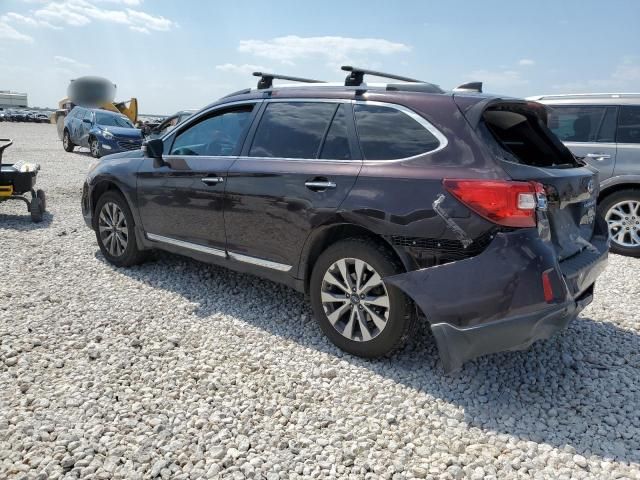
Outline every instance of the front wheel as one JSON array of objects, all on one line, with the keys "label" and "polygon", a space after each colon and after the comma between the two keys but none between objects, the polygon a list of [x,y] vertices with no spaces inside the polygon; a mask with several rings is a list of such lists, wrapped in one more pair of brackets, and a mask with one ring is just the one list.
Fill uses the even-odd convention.
[{"label": "front wheel", "polygon": [[119,267],[125,267],[137,264],[143,261],[145,257],[145,252],[138,249],[135,236],[133,216],[125,199],[119,192],[108,191],[99,198],[96,207],[94,225],[98,245],[103,255],[109,263]]},{"label": "front wheel", "polygon": [[403,346],[413,329],[415,321],[408,298],[398,289],[383,282],[385,277],[400,273],[404,270],[398,260],[383,246],[373,241],[364,239],[349,239],[334,244],[321,254],[314,267],[310,284],[310,293],[313,310],[323,332],[335,345],[351,354],[371,358],[384,356]]},{"label": "front wheel", "polygon": [[90,149],[91,155],[95,158],[100,158],[101,155],[99,142],[97,139],[93,138],[90,143]]},{"label": "front wheel", "polygon": [[66,129],[63,134],[63,146],[64,150],[68,152],[72,152],[73,151],[75,146],[70,137],[69,133]]},{"label": "front wheel", "polygon": [[607,224],[611,243],[610,250],[614,253],[635,257],[640,257],[640,190],[628,189],[616,192],[604,198],[600,206],[600,212]]}]

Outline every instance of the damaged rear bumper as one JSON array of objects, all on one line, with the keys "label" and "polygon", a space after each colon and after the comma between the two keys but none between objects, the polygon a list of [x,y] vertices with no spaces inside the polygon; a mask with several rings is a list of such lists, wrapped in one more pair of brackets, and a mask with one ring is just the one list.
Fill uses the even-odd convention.
[{"label": "damaged rear bumper", "polygon": [[[542,240],[534,228],[507,233],[499,233],[485,251],[475,257],[443,265],[414,271],[386,278],[385,282],[402,290],[416,302],[431,324],[445,372],[459,369],[465,361],[490,353],[525,349],[537,340],[548,338],[565,327],[592,300],[593,286],[598,275],[605,269],[609,242],[605,236],[593,236],[589,248],[563,262],[559,262],[552,246]],[[547,277],[552,297],[545,300],[543,275]]]}]

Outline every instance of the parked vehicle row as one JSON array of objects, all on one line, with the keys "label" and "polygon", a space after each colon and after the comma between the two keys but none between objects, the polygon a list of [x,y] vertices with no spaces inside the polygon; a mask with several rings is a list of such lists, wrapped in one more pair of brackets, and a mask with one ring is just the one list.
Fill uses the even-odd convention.
[{"label": "parked vehicle row", "polygon": [[45,112],[40,111],[18,110],[10,110],[0,110],[0,121],[16,122],[50,123],[50,114]]},{"label": "parked vehicle row", "polygon": [[[608,248],[607,227],[595,213],[599,189],[596,174],[565,147],[547,127],[547,109],[539,103],[479,93],[475,83],[447,92],[430,83],[363,69],[343,67],[349,74],[344,84],[313,83],[274,88],[273,78],[305,82],[311,81],[262,73],[258,88],[235,92],[194,114],[161,137],[147,141],[145,149],[110,155],[92,166],[83,188],[82,211],[105,259],[120,268],[144,261],[149,250],[162,249],[269,278],[309,294],[315,316],[326,336],[343,350],[367,358],[391,353],[411,337],[418,315],[426,320],[433,331],[446,372],[477,356],[498,351],[521,349],[562,329],[592,300],[595,281],[606,265]],[[367,85],[363,77],[370,74],[403,82]]]}]

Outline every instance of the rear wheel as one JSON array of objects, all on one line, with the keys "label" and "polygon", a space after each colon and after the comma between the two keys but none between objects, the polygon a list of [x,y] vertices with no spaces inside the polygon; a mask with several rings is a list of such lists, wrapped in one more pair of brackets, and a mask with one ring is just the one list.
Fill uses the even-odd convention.
[{"label": "rear wheel", "polygon": [[43,200],[37,194],[32,196],[31,201],[29,207],[31,219],[34,223],[39,223],[43,220],[44,208]]},{"label": "rear wheel", "polygon": [[138,249],[135,236],[133,216],[125,199],[119,192],[108,191],[99,198],[96,207],[94,225],[97,240],[100,250],[108,262],[119,267],[131,266],[142,262],[146,256],[146,252]]},{"label": "rear wheel", "polygon": [[616,192],[604,198],[600,206],[600,211],[607,224],[611,241],[611,251],[618,254],[636,257],[640,257],[640,190],[629,189]]},{"label": "rear wheel", "polygon": [[47,204],[46,203],[46,197],[45,193],[42,189],[38,189],[36,192],[37,197],[40,199],[41,203],[41,206],[43,213],[44,211],[45,213]]},{"label": "rear wheel", "polygon": [[63,146],[64,150],[68,152],[72,152],[73,151],[75,146],[70,137],[69,133],[66,129],[63,134]]},{"label": "rear wheel", "polygon": [[348,239],[330,246],[318,259],[314,267],[310,284],[311,301],[315,316],[325,334],[335,345],[351,354],[371,358],[387,355],[403,345],[413,329],[415,318],[412,313],[409,300],[400,290],[384,283],[383,278],[403,272],[402,266],[388,250],[373,241],[362,239]]}]

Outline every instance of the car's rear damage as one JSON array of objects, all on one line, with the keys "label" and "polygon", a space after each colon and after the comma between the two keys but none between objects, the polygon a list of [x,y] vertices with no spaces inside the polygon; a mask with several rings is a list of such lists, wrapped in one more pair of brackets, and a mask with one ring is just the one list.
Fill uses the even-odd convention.
[{"label": "car's rear damage", "polygon": [[595,218],[595,201],[597,197],[597,182],[592,171],[580,165],[552,135],[547,135],[542,110],[524,102],[492,101],[470,108],[469,120],[482,142],[507,174],[509,180],[445,179],[442,184],[446,193],[434,197],[433,207],[462,245],[471,245],[473,240],[447,211],[456,202],[466,206],[471,212],[495,223],[501,230],[494,234],[488,246],[474,256],[389,277],[385,281],[405,292],[423,312],[431,326],[438,346],[444,370],[448,372],[460,368],[464,362],[484,354],[525,349],[537,340],[547,338],[565,327],[591,301],[595,280],[605,267],[608,249],[606,227]]}]

